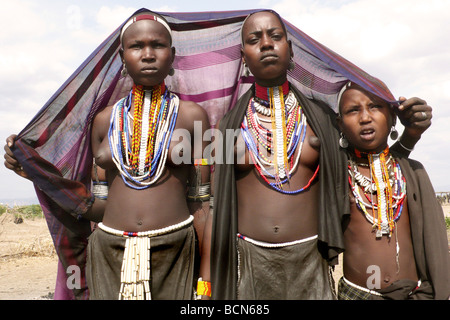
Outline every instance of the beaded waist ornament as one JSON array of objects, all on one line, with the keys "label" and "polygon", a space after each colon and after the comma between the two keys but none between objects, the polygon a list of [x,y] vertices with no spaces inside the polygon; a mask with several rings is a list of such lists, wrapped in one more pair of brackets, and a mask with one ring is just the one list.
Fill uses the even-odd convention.
[{"label": "beaded waist ornament", "polygon": [[[368,157],[371,177],[366,177],[359,172],[357,166],[350,161],[348,169],[349,171],[349,182],[358,207],[364,213],[367,220],[372,224],[378,238],[385,234],[391,236],[395,227],[395,223],[400,217],[406,195],[406,181],[402,174],[399,164],[389,154],[388,146],[384,151],[378,154],[372,153],[366,154],[356,151],[355,153],[357,157]],[[367,207],[372,210],[372,215],[367,211]],[[376,203],[372,198],[376,195]]]},{"label": "beaded waist ornament", "polygon": [[[128,186],[137,189],[144,189],[156,182],[163,172],[169,149],[171,139],[178,114],[179,100],[177,96],[166,89],[164,83],[149,90],[143,90],[142,86],[134,86],[129,95],[115,104],[112,112],[108,136],[113,160],[121,174],[124,181]],[[134,111],[133,115],[129,114],[133,100]]]},{"label": "beaded waist ornament", "polygon": [[[256,85],[256,97],[250,100],[248,108],[241,126],[241,133],[253,162],[262,179],[274,189],[285,194],[295,194],[307,190],[317,175],[319,166],[307,185],[300,189],[292,191],[282,189],[298,165],[306,133],[307,126],[306,117],[294,94],[289,89],[289,85],[286,81],[281,87],[265,88]],[[270,123],[270,127],[266,128],[263,123]],[[259,116],[259,114],[270,118],[270,120]],[[293,158],[298,147],[297,157]],[[275,181],[270,183],[269,178]]]},{"label": "beaded waist ornament", "polygon": [[119,295],[119,300],[151,300],[150,279],[150,271],[151,261],[150,256],[151,242],[150,238],[177,231],[191,224],[194,218],[191,214],[188,219],[177,224],[167,227],[155,230],[140,232],[130,232],[117,230],[99,223],[98,226],[101,230],[114,235],[126,238],[123,258],[121,270],[121,283]]}]

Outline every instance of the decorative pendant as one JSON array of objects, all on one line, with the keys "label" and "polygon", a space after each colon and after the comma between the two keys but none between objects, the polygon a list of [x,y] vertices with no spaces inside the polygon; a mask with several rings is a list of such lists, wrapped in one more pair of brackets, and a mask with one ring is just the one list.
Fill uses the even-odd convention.
[{"label": "decorative pendant", "polygon": [[[129,95],[115,104],[112,112],[108,136],[113,160],[121,175],[124,182],[130,187],[137,189],[147,188],[158,180],[164,170],[171,138],[178,114],[179,98],[166,89],[164,83],[150,90],[143,92],[142,87],[134,86]],[[130,110],[134,100],[134,112],[131,118]]]},{"label": "decorative pendant", "polygon": [[390,185],[389,180],[386,179],[387,167],[385,161],[384,154],[382,153],[380,154],[369,154],[369,161],[377,190],[378,216],[378,227],[376,236],[381,238],[382,234],[390,234],[390,222],[392,207],[391,209],[392,199],[390,189]]},{"label": "decorative pendant", "polygon": [[276,88],[269,88],[269,95],[271,98],[270,103],[271,101],[272,119],[272,130],[274,138],[275,154],[274,162],[275,166],[276,174],[279,180],[283,180],[286,176],[287,160],[286,141],[285,143],[286,132],[284,100],[279,88],[275,87]]},{"label": "decorative pendant", "polygon": [[[270,121],[271,125],[270,129],[265,127],[262,123],[267,122],[258,115],[257,108],[257,104],[263,104],[264,102],[255,97],[250,100],[248,107],[241,126],[241,133],[246,145],[253,163],[260,176],[266,183],[279,192],[286,194],[296,194],[308,189],[317,176],[319,167],[316,170],[307,185],[300,189],[291,191],[283,190],[283,185],[289,181],[290,176],[295,170],[299,162],[303,144],[306,134],[307,124],[305,115],[294,94],[288,90],[285,101],[282,88],[275,88],[272,90],[265,89],[266,95],[271,98],[265,104],[270,105],[271,115]],[[268,180],[275,179],[274,183]],[[258,91],[261,93],[261,86]],[[279,94],[274,94],[276,90]],[[297,153],[294,159],[295,152]]]},{"label": "decorative pendant", "polygon": [[[379,238],[386,234],[391,236],[395,227],[395,223],[399,218],[401,214],[403,206],[403,202],[406,196],[406,182],[401,172],[399,164],[389,156],[388,147],[385,151],[379,154],[371,154],[367,155],[372,179],[367,178],[359,172],[357,166],[352,164],[352,161],[349,162],[349,182],[358,208],[363,211],[367,220],[372,224],[372,228],[377,238]],[[372,200],[374,194],[377,198],[376,203]],[[369,208],[373,211],[370,213],[366,210]]]}]

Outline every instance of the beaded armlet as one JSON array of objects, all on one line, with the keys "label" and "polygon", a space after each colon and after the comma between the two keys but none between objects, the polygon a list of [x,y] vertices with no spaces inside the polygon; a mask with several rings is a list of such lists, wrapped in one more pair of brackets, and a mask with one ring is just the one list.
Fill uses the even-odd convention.
[{"label": "beaded armlet", "polygon": [[93,183],[92,190],[94,197],[103,200],[107,200],[108,196],[109,189],[108,184],[106,181],[100,181],[98,176],[97,169],[97,165],[95,162],[95,158],[93,163],[94,173],[94,180],[91,182]]},{"label": "beaded armlet", "polygon": [[201,175],[200,166],[205,166],[209,165],[208,159],[194,159],[195,173],[195,179],[189,183],[188,191],[187,200],[193,202],[202,202],[210,200],[210,183],[201,183],[202,179]]},{"label": "beaded armlet", "polygon": [[103,181],[93,181],[93,188],[92,190],[94,197],[103,200],[107,200],[109,190],[107,182]]}]

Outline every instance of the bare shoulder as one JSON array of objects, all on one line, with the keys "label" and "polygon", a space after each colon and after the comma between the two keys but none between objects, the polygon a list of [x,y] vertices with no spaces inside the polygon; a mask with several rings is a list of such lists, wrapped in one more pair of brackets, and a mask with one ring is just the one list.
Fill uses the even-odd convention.
[{"label": "bare shoulder", "polygon": [[110,121],[111,113],[114,106],[112,105],[106,107],[95,115],[94,120],[94,124],[97,123],[103,123],[107,121],[108,122]]},{"label": "bare shoulder", "polygon": [[200,121],[201,121],[208,117],[206,112],[204,108],[203,108],[198,104],[192,101],[180,100],[180,106],[179,104],[180,112],[180,116],[181,114],[186,118],[195,121],[195,120]]},{"label": "bare shoulder", "polygon": [[114,106],[107,106],[102,110],[97,113],[94,118],[92,126],[92,138],[98,139],[102,140],[107,134],[109,127],[111,114],[113,107]]},{"label": "bare shoulder", "polygon": [[201,122],[204,129],[210,128],[208,115],[204,108],[203,108],[195,102],[189,101],[180,100],[179,109],[178,121],[181,126],[189,130],[192,130],[195,122]]}]

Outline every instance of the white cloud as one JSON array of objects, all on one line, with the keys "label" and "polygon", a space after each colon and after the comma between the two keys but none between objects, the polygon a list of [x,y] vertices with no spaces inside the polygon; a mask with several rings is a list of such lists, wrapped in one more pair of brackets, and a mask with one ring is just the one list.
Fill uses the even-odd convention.
[{"label": "white cloud", "polygon": [[131,7],[118,6],[110,7],[106,6],[102,6],[98,12],[96,16],[96,20],[99,25],[100,26],[109,31],[112,32],[122,23],[137,10],[137,8]]},{"label": "white cloud", "polygon": [[[450,102],[450,37],[448,33],[450,26],[450,0],[335,0],[331,1],[297,0],[265,0],[255,7],[271,7],[281,14],[284,18],[315,39],[354,63],[366,71],[386,82],[395,95],[418,96],[426,99],[433,108],[433,125],[424,135],[412,155],[425,165],[434,184],[440,186],[449,186],[450,169],[441,159],[450,159],[449,138]],[[0,28],[5,31],[0,34],[0,94],[2,98],[0,102],[0,141],[23,128],[52,95],[95,48],[127,18],[141,6],[133,8],[133,2],[122,5],[84,5],[77,2],[51,2],[52,5],[22,0],[2,2],[0,13]],[[150,8],[155,11],[166,12],[180,11],[173,4]],[[8,192],[7,183],[1,183],[0,194]]]},{"label": "white cloud", "polygon": [[0,27],[2,31],[0,34],[0,40],[4,43],[13,41],[16,42],[18,38],[22,41],[26,41],[31,38],[38,38],[48,31],[48,26],[43,19],[37,12],[38,4],[26,1],[18,0],[14,1],[3,1],[1,6],[0,15]]}]

